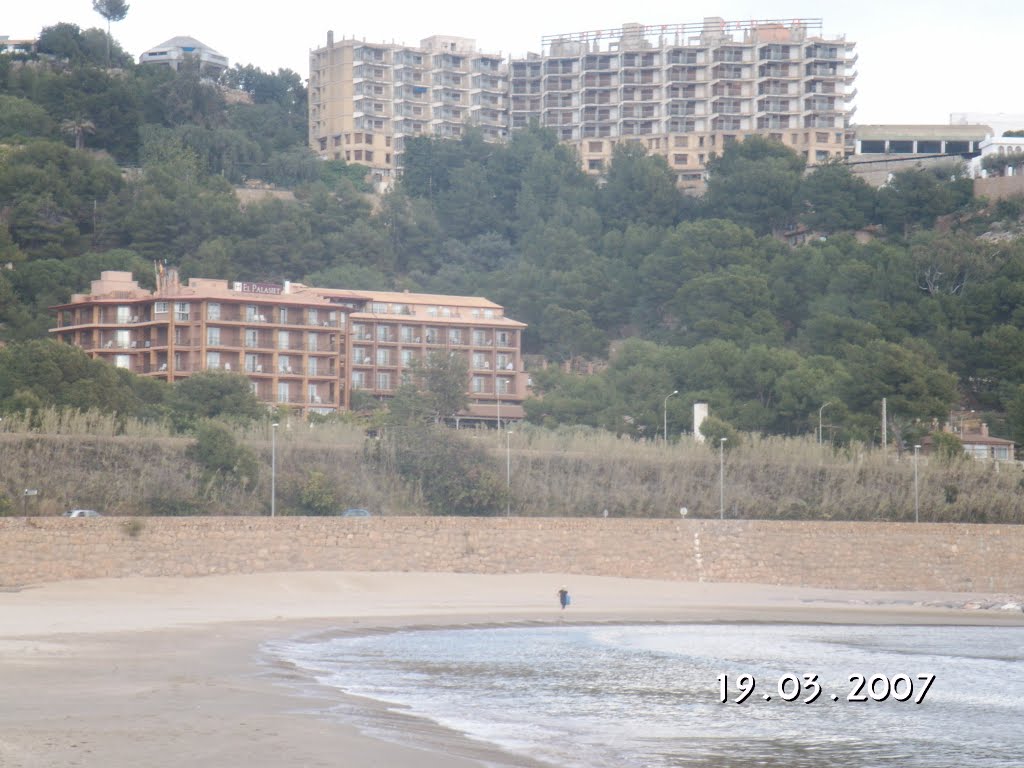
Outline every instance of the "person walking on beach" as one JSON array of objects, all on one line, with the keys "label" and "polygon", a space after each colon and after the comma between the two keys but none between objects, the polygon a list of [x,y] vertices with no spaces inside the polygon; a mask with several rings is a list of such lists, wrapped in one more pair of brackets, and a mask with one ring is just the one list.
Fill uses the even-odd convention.
[{"label": "person walking on beach", "polygon": [[567,589],[564,585],[557,592],[562,611],[571,603],[571,598]]}]

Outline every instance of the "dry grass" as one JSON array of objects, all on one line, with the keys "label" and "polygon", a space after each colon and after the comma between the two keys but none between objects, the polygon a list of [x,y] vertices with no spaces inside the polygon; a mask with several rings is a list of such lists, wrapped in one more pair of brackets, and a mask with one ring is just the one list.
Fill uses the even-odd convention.
[{"label": "dry grass", "polygon": [[[11,513],[56,514],[75,506],[99,509],[108,514],[269,514],[270,501],[271,428],[265,424],[235,431],[236,438],[254,452],[262,470],[255,487],[247,488],[231,476],[210,479],[184,455],[190,439],[172,435],[166,427],[119,421],[99,414],[42,413],[35,429],[15,416],[0,421],[0,491]],[[590,429],[546,430],[518,424],[509,433],[486,430],[463,431],[465,437],[492,457],[494,473],[504,481],[509,466],[513,514],[529,516],[615,516],[677,517],[684,506],[689,517],[718,517],[720,488],[719,453],[712,447],[687,440],[675,444],[639,443]],[[914,458],[857,445],[835,450],[806,439],[747,437],[725,454],[725,517],[752,519],[914,520]],[[426,514],[421,500],[395,476],[378,471],[364,459],[365,435],[359,426],[339,424],[309,426],[302,422],[284,422],[277,429],[277,511],[282,514],[302,513],[301,494],[314,475],[320,475],[336,508],[365,507],[377,514]],[[920,457],[917,470],[921,521],[1023,523],[1024,519],[1024,473],[1019,465]],[[23,497],[24,488],[39,489],[38,496]]]}]

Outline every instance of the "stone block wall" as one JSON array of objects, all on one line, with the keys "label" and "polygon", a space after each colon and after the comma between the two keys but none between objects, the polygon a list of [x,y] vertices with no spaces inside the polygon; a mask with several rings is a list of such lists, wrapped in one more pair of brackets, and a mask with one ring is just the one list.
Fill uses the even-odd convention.
[{"label": "stone block wall", "polygon": [[85,578],[136,576],[189,576],[303,570],[386,571],[434,571],[488,573],[549,572],[692,581],[756,583],[846,589],[1024,592],[1024,526],[637,519],[377,517],[366,518],[310,517],[58,518],[0,518],[0,587]]}]

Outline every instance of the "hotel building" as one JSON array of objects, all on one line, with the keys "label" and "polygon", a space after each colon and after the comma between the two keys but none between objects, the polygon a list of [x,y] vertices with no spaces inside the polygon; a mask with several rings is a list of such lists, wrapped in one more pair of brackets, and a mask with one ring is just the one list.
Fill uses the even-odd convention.
[{"label": "hotel building", "polygon": [[282,285],[193,278],[181,284],[175,270],[159,270],[155,292],[141,287],[129,272],[104,271],[87,294],[74,294],[69,303],[54,307],[58,322],[51,332],[57,340],[79,347],[89,355],[138,374],[174,383],[200,371],[218,370],[244,373],[255,396],[269,405],[285,406],[299,413],[327,413],[351,409],[353,392],[360,391],[382,399],[394,394],[409,366],[437,351],[465,356],[469,372],[467,386],[470,402],[464,418],[487,422],[522,418],[527,385],[520,348],[523,323],[505,317],[502,307],[483,298],[391,292],[322,289],[287,282]]},{"label": "hotel building", "polygon": [[411,135],[460,138],[466,125],[478,125],[488,140],[504,140],[508,130],[522,129],[534,122],[554,130],[561,140],[577,148],[583,169],[597,174],[606,168],[617,142],[641,142],[649,152],[665,156],[682,184],[702,182],[707,161],[731,142],[753,134],[771,137],[796,150],[812,164],[853,153],[853,136],[850,130],[856,45],[842,37],[823,37],[821,19],[733,21],[712,16],[699,23],[647,26],[627,23],[620,28],[542,37],[541,52],[510,60],[474,52],[473,40],[439,36],[424,40],[418,48],[344,40],[336,44],[329,32],[327,47],[311,51],[309,99],[310,146],[324,159],[336,158],[369,166],[378,182],[400,170],[403,141]]}]

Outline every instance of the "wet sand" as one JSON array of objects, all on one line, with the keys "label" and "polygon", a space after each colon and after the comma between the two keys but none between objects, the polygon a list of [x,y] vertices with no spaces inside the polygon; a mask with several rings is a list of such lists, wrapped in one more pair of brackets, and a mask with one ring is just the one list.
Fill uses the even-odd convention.
[{"label": "wet sand", "polygon": [[[361,632],[400,627],[463,626],[573,622],[799,622],[1024,626],[1024,612],[1001,607],[1014,602],[1014,596],[953,593],[860,592],[735,584],[704,584],[545,574],[489,576],[466,574],[304,572],[194,578],[142,578],[87,580],[0,591],[0,766],[7,768],[53,768],[71,766],[114,768],[341,766],[346,768],[403,767],[530,766],[529,758],[508,755],[435,726],[385,709],[382,705],[320,690],[285,666],[271,664],[259,650],[262,642],[324,630]],[[370,721],[399,734],[402,743],[365,734],[343,716],[355,707]],[[563,613],[554,593],[562,583],[570,588],[574,603]]]}]

